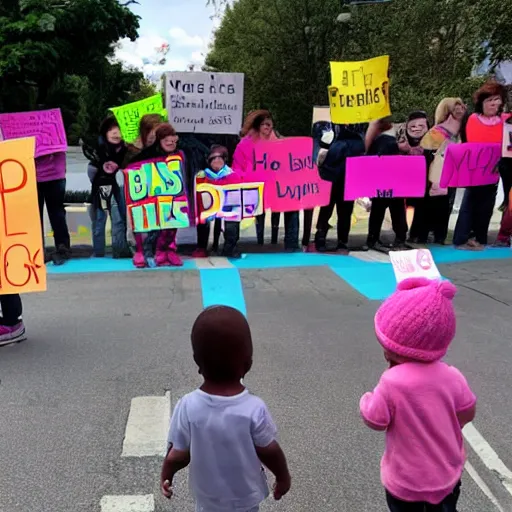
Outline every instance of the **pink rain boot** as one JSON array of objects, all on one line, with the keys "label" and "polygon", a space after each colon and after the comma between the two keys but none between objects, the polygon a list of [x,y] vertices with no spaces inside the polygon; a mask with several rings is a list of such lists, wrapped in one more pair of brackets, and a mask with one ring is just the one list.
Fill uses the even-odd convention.
[{"label": "pink rain boot", "polygon": [[144,255],[143,246],[143,234],[138,233],[134,235],[135,237],[136,247],[136,251],[133,257],[133,263],[136,268],[145,268],[147,265]]},{"label": "pink rain boot", "polygon": [[169,261],[167,255],[167,250],[166,235],[165,231],[161,231],[158,236],[156,247],[155,259],[157,266],[165,266],[169,265]]},{"label": "pink rain boot", "polygon": [[167,258],[171,266],[182,266],[183,262],[181,258],[177,253],[177,246],[176,241],[177,229],[170,229],[165,231],[167,251]]}]

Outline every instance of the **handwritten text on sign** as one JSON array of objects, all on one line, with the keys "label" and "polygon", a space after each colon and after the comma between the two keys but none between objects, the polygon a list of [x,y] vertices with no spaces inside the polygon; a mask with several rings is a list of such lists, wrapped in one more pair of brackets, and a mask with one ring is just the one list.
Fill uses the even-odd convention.
[{"label": "handwritten text on sign", "polygon": [[331,84],[328,89],[331,119],[334,124],[345,124],[362,123],[390,116],[388,68],[389,64],[389,56],[381,56],[369,60],[357,62],[331,62]]},{"label": "handwritten text on sign", "polygon": [[502,146],[497,143],[465,143],[461,144],[450,144],[446,149],[440,183],[440,187],[444,188],[451,187],[459,187],[463,188],[468,187],[495,184],[499,182],[499,174],[497,169],[497,165],[501,157]]},{"label": "handwritten text on sign", "polygon": [[166,105],[169,115],[169,120],[178,132],[189,133],[238,134],[241,128],[243,110],[244,90],[244,75],[239,73],[183,72],[167,72],[166,77],[167,90]]},{"label": "handwritten text on sign", "polygon": [[27,137],[36,137],[35,157],[38,157],[58,152],[63,152],[67,150],[67,141],[64,126],[60,109],[27,112],[0,114],[0,129],[5,140],[9,140]]},{"label": "handwritten text on sign", "polygon": [[298,211],[326,205],[330,202],[331,183],[325,181],[320,178],[316,164],[313,160],[313,140],[309,137],[293,137],[274,141],[262,141],[255,145],[253,159],[253,173],[247,177],[252,181],[261,181],[265,182],[264,193],[264,207],[276,212]]},{"label": "handwritten text on sign", "polygon": [[423,197],[426,187],[426,159],[422,156],[364,156],[347,158],[344,200],[349,201],[364,197],[376,198],[380,197],[391,198],[395,197],[402,198]]},{"label": "handwritten text on sign", "polygon": [[181,158],[176,155],[159,160],[143,162],[136,167],[128,167],[125,171],[125,194],[129,219],[134,232],[147,232],[157,230],[189,227],[190,223],[189,218],[189,205],[184,183]]},{"label": "handwritten text on sign", "polygon": [[46,290],[46,272],[42,242],[42,235],[37,196],[36,171],[34,161],[35,139],[31,137],[18,139],[10,141],[0,142],[0,283],[0,294],[8,294],[41,291]]},{"label": "handwritten text on sign", "polygon": [[215,218],[219,218],[229,221],[233,221],[240,222],[244,219],[255,217],[263,213],[263,197],[264,183],[219,184],[215,182],[204,182],[196,185],[196,198],[198,222],[202,224]]},{"label": "handwritten text on sign", "polygon": [[145,99],[118,107],[114,107],[110,109],[114,114],[119,124],[124,141],[128,143],[133,143],[139,136],[139,131],[140,121],[143,116],[147,114],[158,114],[165,118],[167,113],[163,110],[162,97],[160,93]]}]

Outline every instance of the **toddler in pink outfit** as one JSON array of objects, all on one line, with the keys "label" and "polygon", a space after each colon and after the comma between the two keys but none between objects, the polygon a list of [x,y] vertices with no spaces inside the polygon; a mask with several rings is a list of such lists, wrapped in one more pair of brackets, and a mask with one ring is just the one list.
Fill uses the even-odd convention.
[{"label": "toddler in pink outfit", "polygon": [[460,490],[460,481],[465,461],[462,427],[475,417],[476,398],[463,375],[455,368],[441,361],[455,335],[456,321],[452,301],[457,289],[451,282],[422,278],[410,278],[398,284],[397,291],[382,304],[375,316],[375,332],[391,367],[383,373],[375,390],[367,393],[361,398],[360,409],[364,422],[372,429],[386,432],[386,448],[381,463],[381,479],[386,491],[387,502],[391,512],[455,512]]}]

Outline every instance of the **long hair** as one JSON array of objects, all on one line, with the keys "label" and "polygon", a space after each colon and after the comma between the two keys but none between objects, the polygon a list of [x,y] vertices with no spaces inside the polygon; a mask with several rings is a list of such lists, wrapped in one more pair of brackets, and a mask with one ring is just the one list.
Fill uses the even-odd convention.
[{"label": "long hair", "polygon": [[272,114],[267,110],[260,109],[250,112],[246,117],[240,134],[242,138],[254,131],[258,132],[262,123],[267,119],[273,120]]},{"label": "long hair", "polygon": [[447,97],[440,101],[436,109],[435,114],[435,119],[434,121],[435,125],[441,124],[447,120],[457,105],[461,105],[464,106],[464,103],[461,98]]},{"label": "long hair", "polygon": [[175,129],[171,124],[167,123],[161,123],[156,130],[155,135],[157,143],[158,142],[169,136],[176,136],[177,134],[176,130]]},{"label": "long hair", "polygon": [[154,128],[163,122],[163,117],[159,114],[146,114],[141,118],[139,126],[140,141],[141,141],[143,147],[147,147],[147,140],[150,134]]}]

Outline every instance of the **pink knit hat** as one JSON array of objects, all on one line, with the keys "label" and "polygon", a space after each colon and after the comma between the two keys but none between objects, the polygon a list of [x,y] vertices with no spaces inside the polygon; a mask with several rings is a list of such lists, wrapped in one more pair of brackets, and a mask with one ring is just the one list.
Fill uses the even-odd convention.
[{"label": "pink knit hat", "polygon": [[375,329],[378,340],[385,349],[397,355],[414,360],[429,362],[441,359],[446,353],[449,345],[455,336],[456,328],[456,320],[452,300],[457,290],[453,284],[447,281],[431,280],[422,277],[407,279],[399,283],[396,291],[381,305],[375,316]]}]

